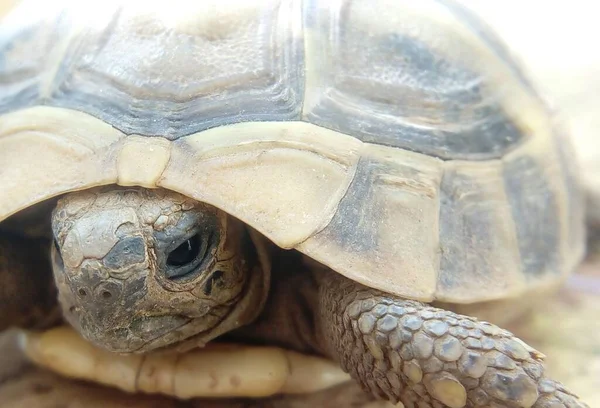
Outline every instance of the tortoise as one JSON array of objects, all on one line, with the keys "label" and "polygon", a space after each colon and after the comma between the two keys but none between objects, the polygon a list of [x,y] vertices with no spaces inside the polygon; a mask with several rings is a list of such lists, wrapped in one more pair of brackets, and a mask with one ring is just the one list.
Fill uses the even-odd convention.
[{"label": "tortoise", "polygon": [[[555,289],[574,269],[584,254],[583,210],[576,169],[567,133],[510,52],[477,17],[451,0],[344,2],[274,0],[182,3],[168,5],[109,2],[93,4],[24,2],[5,16],[0,27],[0,218],[7,237],[1,255],[3,325],[44,326],[50,312],[57,303],[66,321],[91,343],[117,353],[185,351],[217,339],[279,346],[332,358],[373,396],[413,407],[580,407],[586,405],[557,382],[545,377],[541,354],[501,328],[475,318],[490,308],[507,315],[521,301]],[[45,269],[44,234],[50,234],[52,266]]]}]

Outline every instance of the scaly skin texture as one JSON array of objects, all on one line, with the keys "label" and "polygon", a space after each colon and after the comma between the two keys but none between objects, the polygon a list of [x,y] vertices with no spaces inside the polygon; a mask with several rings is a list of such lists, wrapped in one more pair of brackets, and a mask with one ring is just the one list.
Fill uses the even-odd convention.
[{"label": "scaly skin texture", "polygon": [[557,382],[545,377],[539,353],[525,345],[510,333],[491,324],[443,310],[419,302],[405,300],[365,287],[335,273],[323,273],[320,289],[320,321],[332,355],[352,377],[359,381],[365,390],[379,397],[393,402],[402,401],[405,408],[478,407],[508,408],[523,407],[546,408],[571,408],[587,406]]}]

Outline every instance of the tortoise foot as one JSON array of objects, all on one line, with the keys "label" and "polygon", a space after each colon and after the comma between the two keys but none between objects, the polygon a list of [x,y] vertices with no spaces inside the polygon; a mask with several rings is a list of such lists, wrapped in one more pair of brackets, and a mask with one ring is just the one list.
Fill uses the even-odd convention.
[{"label": "tortoise foot", "polygon": [[361,383],[364,389],[376,396],[394,402],[401,401],[406,408],[419,407],[477,408],[482,407],[510,408],[517,407],[558,407],[581,408],[587,406],[559,383],[544,376],[543,355],[515,337],[509,332],[489,323],[417,302],[400,299],[360,285],[336,274],[331,274],[322,288],[321,305],[322,321],[332,323],[322,325],[331,347],[345,370]]}]

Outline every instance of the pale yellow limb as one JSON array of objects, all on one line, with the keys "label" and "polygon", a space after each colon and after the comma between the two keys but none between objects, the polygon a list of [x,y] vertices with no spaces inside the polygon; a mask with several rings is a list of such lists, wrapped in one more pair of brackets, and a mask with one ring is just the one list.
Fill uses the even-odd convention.
[{"label": "pale yellow limb", "polygon": [[21,345],[28,358],[38,365],[67,377],[91,381],[130,392],[157,393],[183,399],[198,397],[265,397],[277,394],[299,394],[319,391],[349,380],[349,376],[331,361],[277,348],[227,344],[216,344],[182,354],[168,353],[152,353],[145,355],[118,355],[95,347],[83,339],[71,328],[61,327],[41,333],[23,332]]}]

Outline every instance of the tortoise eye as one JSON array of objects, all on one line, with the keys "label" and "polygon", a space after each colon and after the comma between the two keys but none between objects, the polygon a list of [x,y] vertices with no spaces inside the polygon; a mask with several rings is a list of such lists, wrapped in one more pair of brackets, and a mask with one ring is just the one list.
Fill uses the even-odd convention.
[{"label": "tortoise eye", "polygon": [[188,264],[194,261],[197,257],[200,252],[201,248],[201,240],[198,234],[197,234],[192,237],[188,239],[172,251],[169,254],[167,258],[167,265],[174,267],[180,267]]},{"label": "tortoise eye", "polygon": [[200,272],[201,267],[211,247],[211,234],[207,234],[197,233],[180,244],[167,255],[165,273],[166,277],[171,280],[178,280],[182,278],[188,279]]}]

